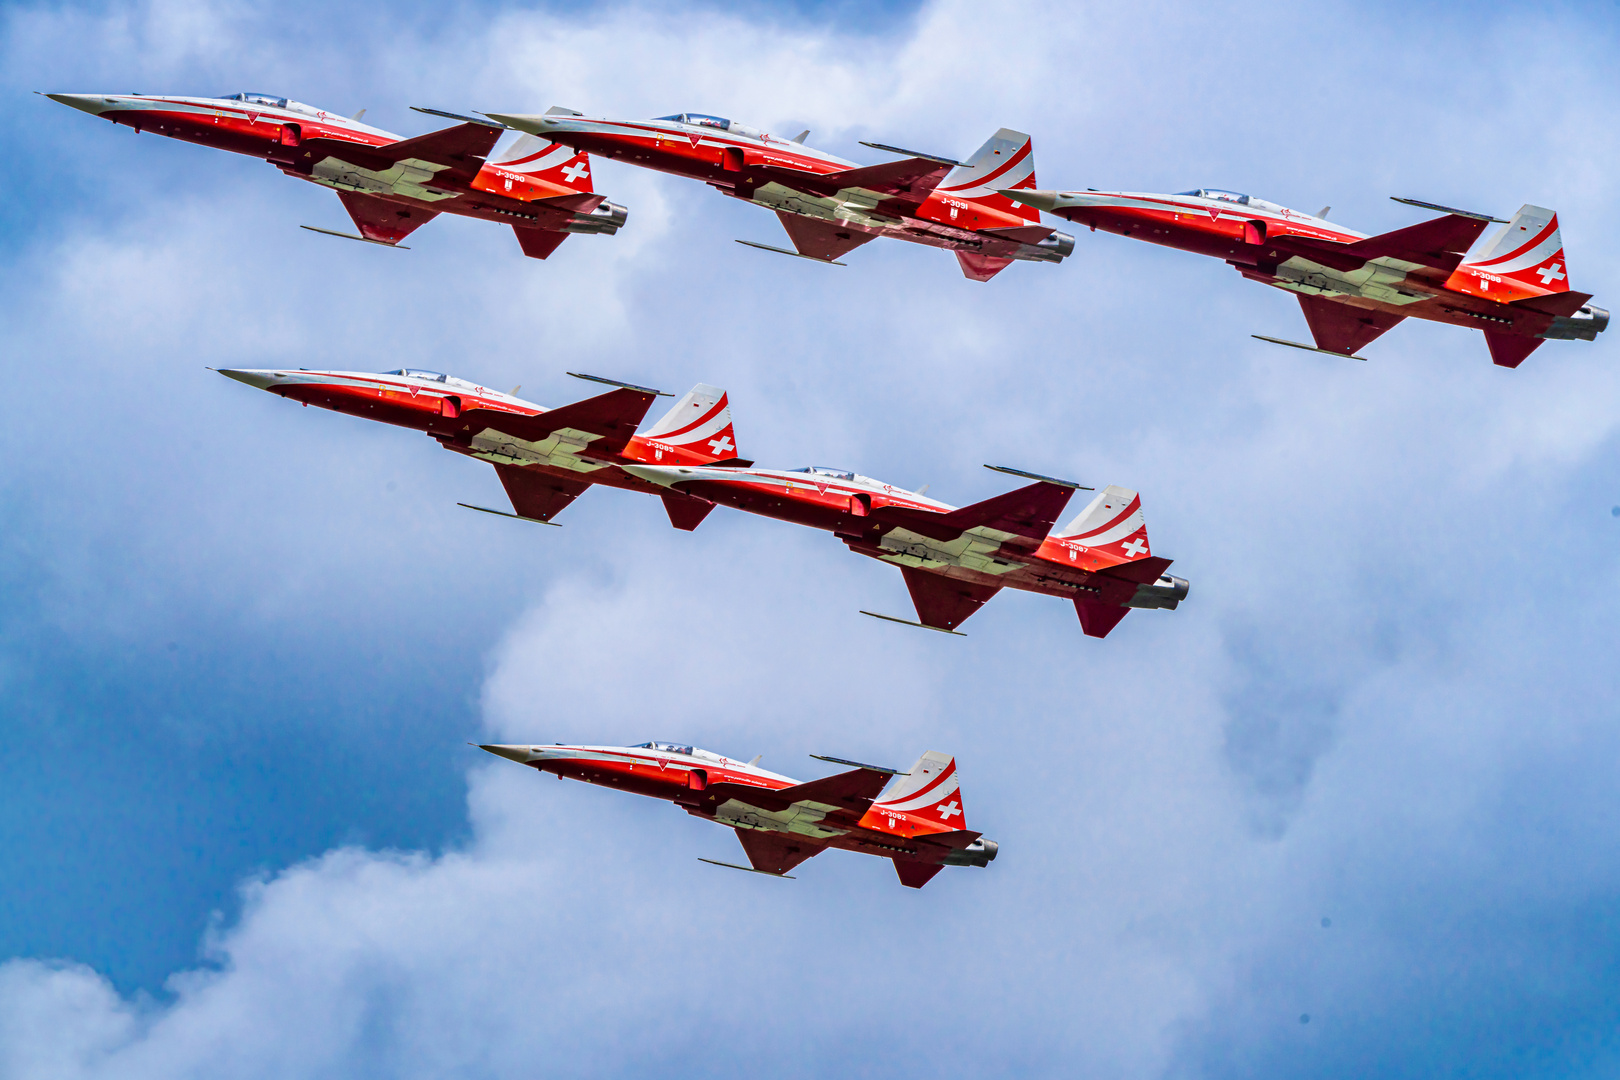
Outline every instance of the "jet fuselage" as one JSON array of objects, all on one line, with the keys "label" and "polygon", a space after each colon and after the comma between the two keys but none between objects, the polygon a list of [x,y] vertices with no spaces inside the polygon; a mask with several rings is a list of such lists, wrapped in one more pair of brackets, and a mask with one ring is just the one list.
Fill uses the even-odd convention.
[{"label": "jet fuselage", "polygon": [[[613,233],[625,220],[624,208],[560,183],[534,176],[534,163],[470,161],[464,176],[438,162],[345,161],[327,139],[359,148],[382,148],[404,140],[396,134],[286,98],[244,93],[229,97],[73,94],[46,94],[53,100],[129,128],[263,159],[291,175],[345,194],[375,197],[399,207],[399,236],[388,239],[388,221],[361,222],[366,237],[394,243],[418,224],[442,212],[556,233]],[[571,199],[578,205],[546,205],[544,199]],[[589,175],[583,158],[575,163],[576,176]],[[564,160],[575,154],[557,148]]]}]

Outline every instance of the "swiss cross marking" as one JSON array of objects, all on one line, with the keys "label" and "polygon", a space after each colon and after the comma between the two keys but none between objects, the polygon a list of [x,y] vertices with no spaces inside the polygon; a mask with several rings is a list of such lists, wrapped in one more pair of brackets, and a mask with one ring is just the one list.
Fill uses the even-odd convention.
[{"label": "swiss cross marking", "polygon": [[1147,549],[1147,543],[1138,537],[1123,545],[1124,552],[1133,558],[1138,556]]},{"label": "swiss cross marking", "polygon": [[937,808],[943,821],[948,821],[952,816],[961,814],[959,803],[953,799],[950,803],[944,804]]},{"label": "swiss cross marking", "polygon": [[710,441],[708,444],[716,456],[721,456],[734,449],[734,445],[731,441],[729,436],[722,435],[718,438]]},{"label": "swiss cross marking", "polygon": [[1566,276],[1562,271],[1561,264],[1555,262],[1535,271],[1542,279],[1542,285],[1549,285],[1554,281],[1560,281],[1565,280]]},{"label": "swiss cross marking", "polygon": [[588,168],[583,161],[577,161],[561,170],[562,174],[567,177],[571,183],[577,183],[582,176],[588,175]]}]

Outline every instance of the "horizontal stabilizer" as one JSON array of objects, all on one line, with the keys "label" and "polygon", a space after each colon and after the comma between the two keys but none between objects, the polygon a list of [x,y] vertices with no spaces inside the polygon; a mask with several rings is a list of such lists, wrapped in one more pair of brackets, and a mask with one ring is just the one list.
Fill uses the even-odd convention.
[{"label": "horizontal stabilizer", "polygon": [[1513,301],[1513,307],[1565,318],[1576,315],[1592,298],[1592,294],[1569,291],[1565,291]]},{"label": "horizontal stabilizer", "polygon": [[704,499],[676,492],[665,492],[661,497],[671,523],[676,529],[684,531],[694,531],[717,505]]},{"label": "horizontal stabilizer", "polygon": [[570,234],[565,232],[514,225],[513,229],[524,255],[528,257],[544,260],[552,254]]},{"label": "horizontal stabilizer", "polygon": [[920,889],[944,868],[941,863],[927,863],[898,856],[894,856],[893,860],[900,882],[907,887]]},{"label": "horizontal stabilizer", "polygon": [[1172,560],[1157,556],[1152,556],[1104,568],[1099,573],[1138,584],[1152,584],[1158,580],[1172,564]]},{"label": "horizontal stabilizer", "polygon": [[958,249],[954,252],[964,276],[973,281],[987,282],[1012,263],[1014,258],[979,254]]},{"label": "horizontal stabilizer", "polygon": [[1075,603],[1084,635],[1103,639],[1124,617],[1131,609],[1127,607],[1087,598],[1075,598]]},{"label": "horizontal stabilizer", "polygon": [[866,771],[886,774],[890,776],[903,775],[908,775],[900,770],[891,769],[824,755],[810,755],[813,759],[846,766]]},{"label": "horizontal stabilizer", "polygon": [[1543,343],[1544,338],[1530,337],[1517,334],[1486,330],[1484,333],[1494,364],[1501,367],[1515,368]]}]

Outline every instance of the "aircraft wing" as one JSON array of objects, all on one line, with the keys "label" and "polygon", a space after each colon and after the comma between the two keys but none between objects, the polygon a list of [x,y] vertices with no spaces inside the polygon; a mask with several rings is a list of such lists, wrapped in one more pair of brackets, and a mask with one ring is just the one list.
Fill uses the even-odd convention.
[{"label": "aircraft wing", "polygon": [[844,224],[836,224],[805,216],[778,211],[779,218],[799,255],[831,262],[851,250],[876,238],[875,234]]},{"label": "aircraft wing", "polygon": [[1352,356],[1360,349],[1402,321],[1404,316],[1371,309],[1365,309],[1322,297],[1296,294],[1317,347],[1326,351]]},{"label": "aircraft wing", "polygon": [[791,188],[820,196],[832,196],[845,189],[859,188],[913,205],[921,205],[950,171],[951,166],[927,159],[911,158],[872,166],[860,167],[828,173],[818,173],[766,163],[750,164],[745,168],[751,173],[759,173],[769,180]]},{"label": "aircraft wing", "polygon": [[298,147],[298,158],[314,163],[328,157],[333,157],[371,171],[382,172],[407,159],[413,159],[440,166],[444,174],[468,184],[474,179],[504,129],[484,124],[466,123],[449,128],[379,146],[371,146],[341,139],[313,138],[302,141]]},{"label": "aircraft wing", "polygon": [[397,244],[416,229],[438,216],[437,211],[405,206],[372,195],[340,190],[338,196],[354,222],[362,237],[371,241],[388,244]]},{"label": "aircraft wing", "polygon": [[949,542],[970,531],[989,530],[1011,534],[1003,545],[1032,552],[1044,541],[1073,494],[1073,488],[1042,482],[1037,483],[943,514],[898,507],[875,508],[871,516],[881,522],[898,526],[938,541]]},{"label": "aircraft wing", "polygon": [[782,874],[825,850],[825,845],[815,843],[806,837],[751,829],[735,829],[738,837],[754,869],[765,873]]},{"label": "aircraft wing", "polygon": [[901,571],[917,612],[919,622],[927,626],[945,630],[953,630],[973,614],[999,591],[999,587],[979,585],[961,581],[922,569],[902,566]]},{"label": "aircraft wing", "polygon": [[1265,240],[1265,247],[1312,260],[1344,272],[1358,269],[1370,260],[1391,259],[1432,267],[1448,272],[1455,269],[1488,222],[1476,217],[1453,214],[1347,244],[1311,237],[1285,235]]},{"label": "aircraft wing", "polygon": [[518,466],[495,464],[495,468],[517,515],[547,522],[591,486],[589,481],[574,481],[556,478]]},{"label": "aircraft wing", "polygon": [[768,789],[745,784],[723,783],[710,784],[702,793],[713,801],[737,801],[773,813],[780,813],[801,802],[810,802],[846,809],[858,818],[864,813],[889,780],[890,773],[864,769],[856,769],[844,773],[780,789]]},{"label": "aircraft wing", "polygon": [[589,449],[593,457],[611,457],[621,453],[635,432],[655,396],[653,392],[621,388],[536,415],[515,414],[493,409],[470,409],[462,413],[452,427],[471,432],[493,429],[532,444],[541,442],[564,430],[574,430],[590,436]]}]

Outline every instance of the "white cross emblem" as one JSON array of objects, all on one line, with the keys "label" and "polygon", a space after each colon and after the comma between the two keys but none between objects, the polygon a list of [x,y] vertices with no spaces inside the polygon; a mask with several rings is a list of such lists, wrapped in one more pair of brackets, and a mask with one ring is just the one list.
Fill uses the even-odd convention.
[{"label": "white cross emblem", "polygon": [[961,811],[957,801],[953,800],[951,802],[940,806],[938,810],[942,820],[948,821],[954,815],[960,815]]},{"label": "white cross emblem", "polygon": [[1564,281],[1566,276],[1561,269],[1561,264],[1555,262],[1546,267],[1534,271],[1542,278],[1542,285],[1550,285],[1552,281]]},{"label": "white cross emblem", "polygon": [[583,161],[578,161],[561,170],[562,174],[568,178],[571,183],[577,183],[581,176],[588,175],[588,169]]},{"label": "white cross emblem", "polygon": [[1123,545],[1123,549],[1126,554],[1134,558],[1147,549],[1147,543],[1138,537]]},{"label": "white cross emblem", "polygon": [[718,438],[707,443],[717,457],[723,456],[727,452],[734,449],[734,445],[731,441],[729,436],[722,435]]}]

